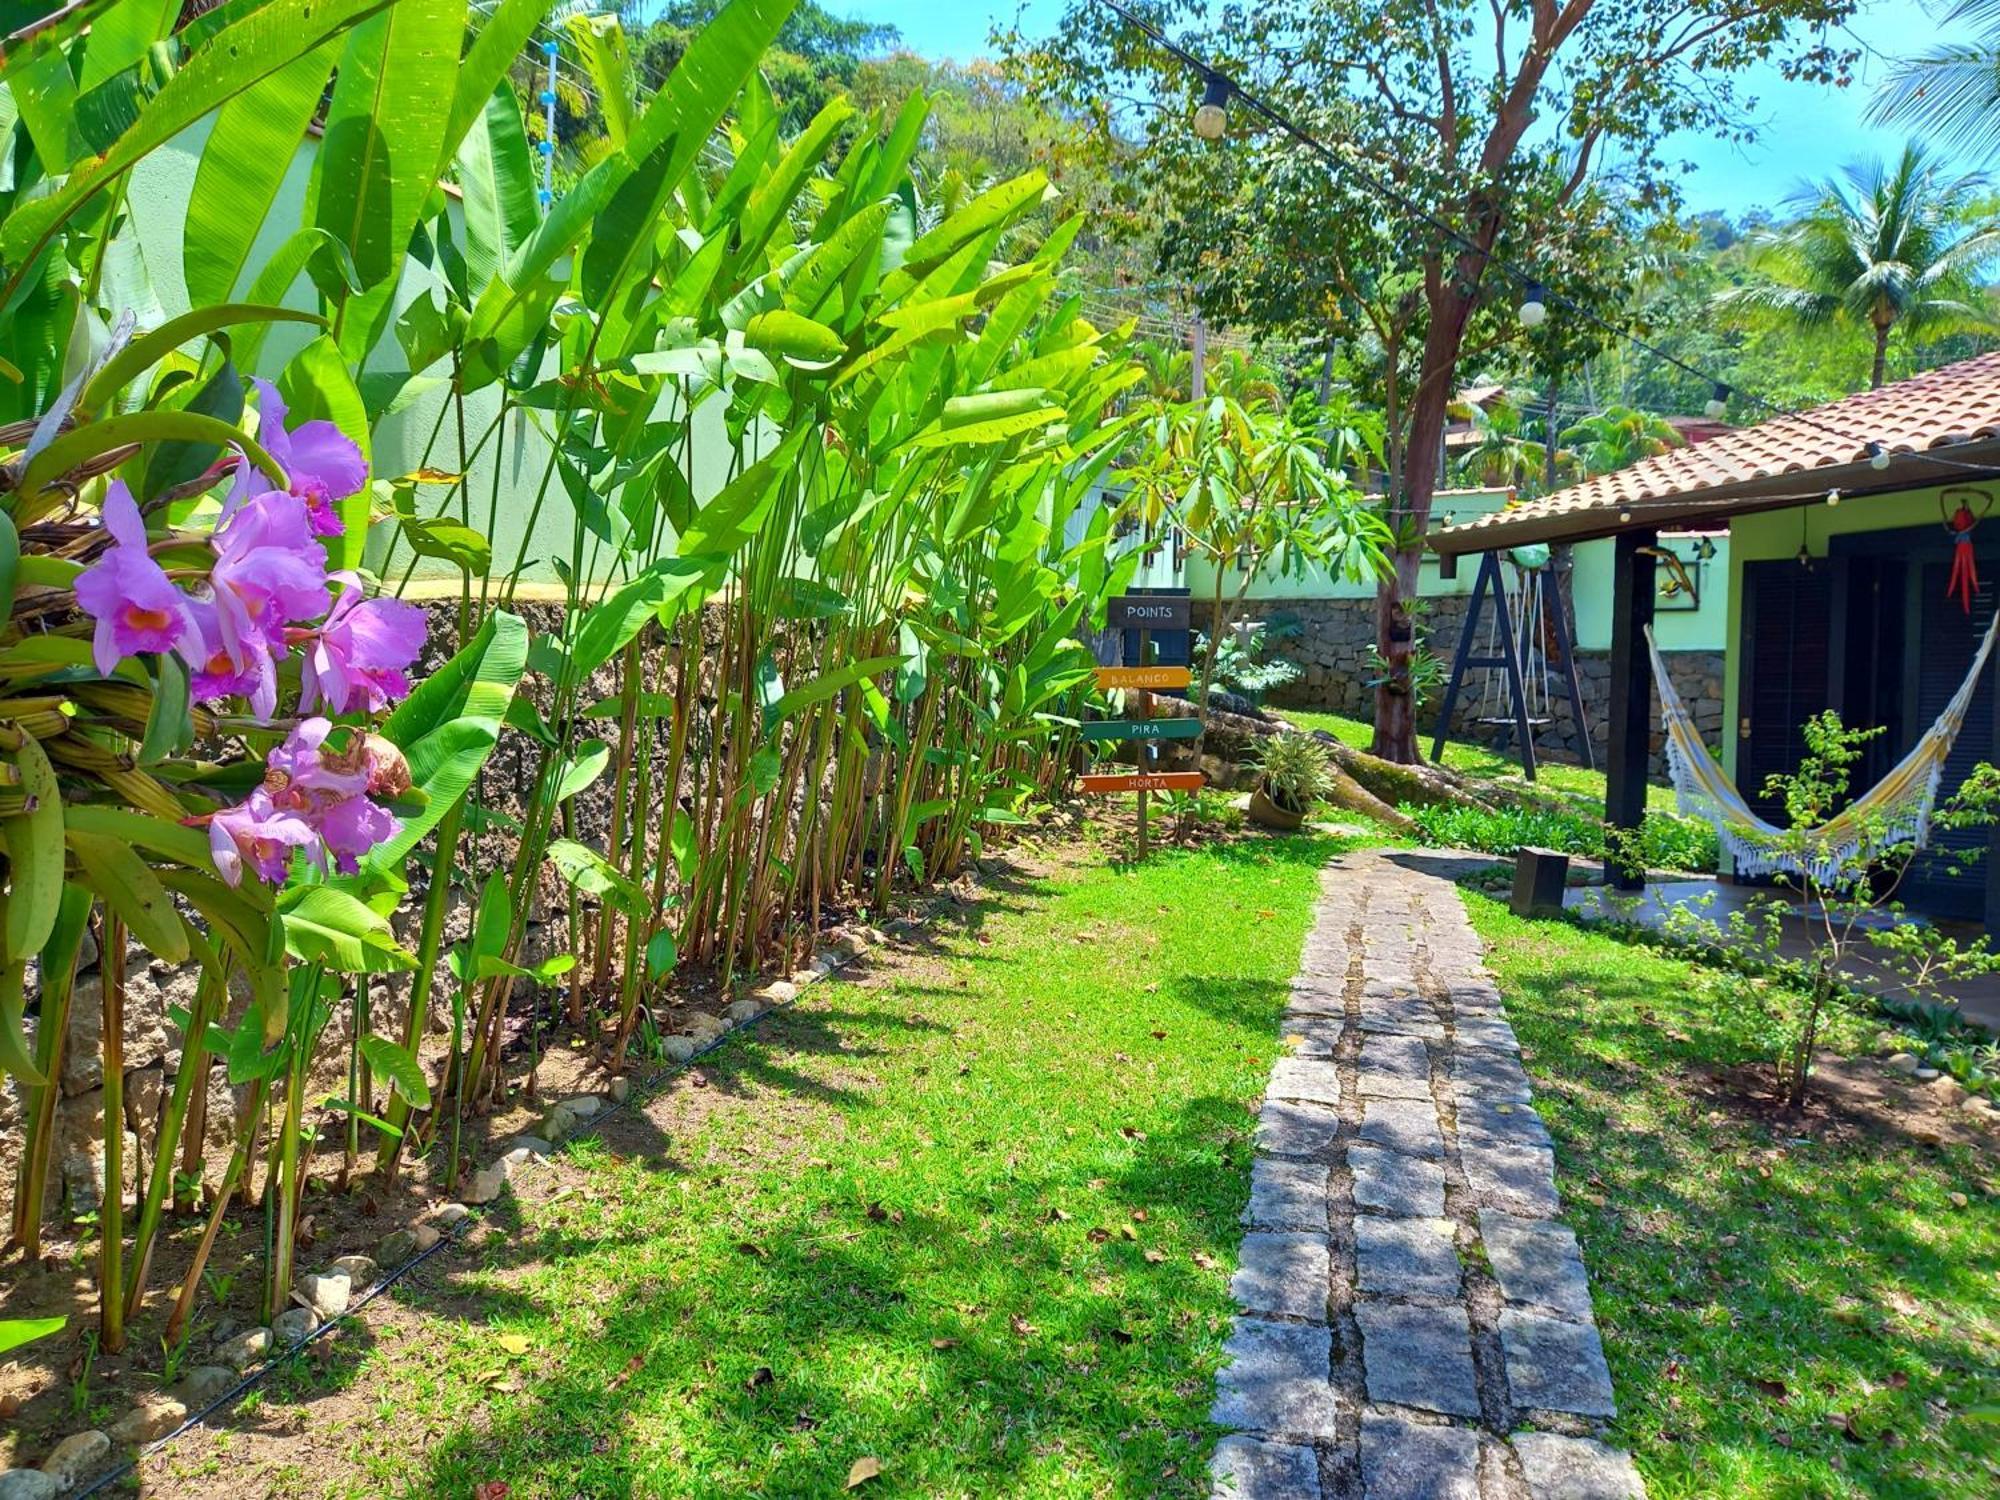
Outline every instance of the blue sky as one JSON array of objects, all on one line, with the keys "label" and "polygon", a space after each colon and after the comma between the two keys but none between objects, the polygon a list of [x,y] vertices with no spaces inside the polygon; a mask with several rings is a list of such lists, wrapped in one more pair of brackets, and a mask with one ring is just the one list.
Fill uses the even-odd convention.
[{"label": "blue sky", "polygon": [[[1902,133],[1870,126],[1863,119],[1873,83],[1883,74],[1884,58],[1926,49],[1945,34],[1919,0],[1864,0],[1851,31],[1864,52],[1855,83],[1845,90],[1786,81],[1770,68],[1747,76],[1744,92],[1756,97],[1760,140],[1745,148],[1688,135],[1672,142],[1671,158],[1695,163],[1684,187],[1689,207],[1739,214],[1750,207],[1777,205],[1802,178],[1823,178],[1857,155],[1892,155],[1902,147]],[[1053,25],[1064,10],[1058,0],[829,0],[829,9],[898,26],[907,45],[927,55],[965,59],[988,52],[987,34],[995,16],[1010,20],[1019,8],[1027,31]]]}]

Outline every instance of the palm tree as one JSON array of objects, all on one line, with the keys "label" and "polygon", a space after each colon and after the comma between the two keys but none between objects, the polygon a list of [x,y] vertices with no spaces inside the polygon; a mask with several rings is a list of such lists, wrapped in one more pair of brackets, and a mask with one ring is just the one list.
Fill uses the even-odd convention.
[{"label": "palm tree", "polygon": [[1724,303],[1776,314],[1811,329],[1842,322],[1872,330],[1874,344],[1871,388],[1884,384],[1889,338],[1899,325],[1911,335],[1948,333],[1991,326],[1977,277],[2000,253],[2000,226],[1969,223],[1971,196],[1984,182],[1976,176],[1947,177],[1926,147],[1911,141],[1892,169],[1875,157],[1848,164],[1839,179],[1806,185],[1789,200],[1800,212],[1789,224],[1753,237],[1753,265],[1770,278],[1725,293]]},{"label": "palm tree", "polygon": [[1923,131],[1942,144],[1963,148],[1968,154],[1990,160],[2000,155],[2000,0],[1957,0],[1940,19],[1943,26],[1967,22],[1977,30],[1973,40],[1940,45],[1929,51],[1897,62],[1878,88],[1869,112],[1871,122],[1900,124]]},{"label": "palm tree", "polygon": [[1612,405],[1579,421],[1561,434],[1561,443],[1574,449],[1575,459],[1586,476],[1609,473],[1681,445],[1681,435],[1665,418],[1627,406]]}]

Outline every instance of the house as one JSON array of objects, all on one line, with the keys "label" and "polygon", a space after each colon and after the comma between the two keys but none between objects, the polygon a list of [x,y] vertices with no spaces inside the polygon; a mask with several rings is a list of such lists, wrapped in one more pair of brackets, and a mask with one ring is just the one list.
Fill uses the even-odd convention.
[{"label": "house", "polygon": [[[1644,810],[1647,746],[1657,707],[1641,630],[1654,618],[1658,535],[1668,529],[1727,527],[1725,661],[1720,759],[1755,806],[1768,775],[1795,767],[1803,751],[1801,724],[1830,707],[1849,725],[1883,729],[1856,775],[1856,787],[1869,785],[1912,747],[1962,681],[1993,613],[2000,570],[2000,515],[1989,515],[2000,492],[2000,354],[1987,354],[1817,408],[1737,429],[1432,535],[1429,545],[1447,561],[1529,544],[1610,540],[1613,549],[1607,819],[1635,827]],[[2000,916],[2000,831],[1941,830],[1901,893],[1916,910],[1994,924]],[[1945,772],[1944,795],[2000,746],[1998,660],[1978,694]],[[1976,521],[1969,540],[1980,577],[1969,606],[1946,594],[1956,543],[1946,523],[1962,503]],[[1951,856],[1976,846],[1989,856],[1969,865]]]}]

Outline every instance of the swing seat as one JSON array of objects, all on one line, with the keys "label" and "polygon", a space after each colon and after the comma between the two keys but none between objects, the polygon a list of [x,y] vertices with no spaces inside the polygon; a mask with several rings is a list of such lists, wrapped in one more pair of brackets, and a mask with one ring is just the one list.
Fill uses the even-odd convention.
[{"label": "swing seat", "polygon": [[[1482,726],[1513,728],[1517,721],[1511,716],[1480,717],[1475,722]],[[1552,724],[1553,720],[1547,717],[1531,717],[1526,718],[1527,725],[1531,728],[1541,728]]]}]

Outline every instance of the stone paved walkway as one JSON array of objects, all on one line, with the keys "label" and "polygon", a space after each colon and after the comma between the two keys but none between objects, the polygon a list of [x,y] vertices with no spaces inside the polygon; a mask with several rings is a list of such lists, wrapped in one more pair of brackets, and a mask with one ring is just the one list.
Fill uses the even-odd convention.
[{"label": "stone paved walkway", "polygon": [[1248,1500],[1641,1500],[1645,1492],[1628,1457],[1596,1439],[1615,1404],[1575,1236],[1560,1222],[1550,1139],[1534,1109],[1515,1039],[1454,885],[1383,854],[1354,854],[1331,863],[1283,1025],[1290,1052],[1275,1064],[1260,1117],[1247,1230],[1232,1288],[1241,1307],[1219,1380],[1213,1419],[1237,1431],[1219,1444],[1213,1466],[1216,1495]]}]

